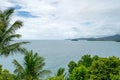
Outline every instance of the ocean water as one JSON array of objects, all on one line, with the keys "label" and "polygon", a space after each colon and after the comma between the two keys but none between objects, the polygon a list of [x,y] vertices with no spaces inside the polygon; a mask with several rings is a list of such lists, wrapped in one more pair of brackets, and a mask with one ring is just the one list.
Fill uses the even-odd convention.
[{"label": "ocean water", "polygon": [[[92,56],[97,55],[103,57],[115,56],[120,57],[120,42],[106,41],[77,41],[61,40],[31,40],[29,44],[23,46],[25,47],[29,50],[33,50],[35,52],[39,53],[40,56],[44,57],[45,61],[46,64],[44,68],[47,69],[51,70],[53,73],[54,74],[58,68],[63,67],[67,69],[67,66],[70,61],[73,60],[77,62],[81,57],[82,56],[86,54],[91,54]],[[14,70],[15,69],[13,64],[12,63],[13,59],[19,60],[18,61],[22,64],[23,59],[23,55],[17,53],[14,55],[12,55],[8,57],[1,56],[0,59],[0,64],[2,64],[4,69],[7,69],[11,71],[12,73]]]}]

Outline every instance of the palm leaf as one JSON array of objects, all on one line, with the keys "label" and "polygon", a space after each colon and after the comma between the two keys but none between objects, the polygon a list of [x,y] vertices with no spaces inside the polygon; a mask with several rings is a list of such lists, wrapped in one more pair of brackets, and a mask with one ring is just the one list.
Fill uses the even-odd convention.
[{"label": "palm leaf", "polygon": [[[20,73],[16,73],[21,75],[25,77],[22,79],[29,80],[39,80],[40,77],[47,74],[47,75],[51,72],[48,70],[44,70],[43,67],[45,65],[44,60],[44,58],[40,57],[38,54],[38,53],[33,54],[33,51],[30,51],[24,50],[25,53],[23,54],[25,55],[24,58],[24,62],[23,66],[24,70],[24,73],[21,73],[19,70],[15,72],[19,72]],[[15,69],[16,70],[19,68],[19,67]],[[23,74],[25,75],[22,75]]]},{"label": "palm leaf", "polygon": [[0,45],[11,41],[16,38],[20,38],[22,36],[19,34],[12,34],[14,35],[4,36],[2,41],[1,41]]},{"label": "palm leaf", "polygon": [[45,76],[43,75],[48,75],[52,72],[49,70],[43,70],[39,72],[36,74],[40,77]]},{"label": "palm leaf", "polygon": [[13,63],[16,68],[14,71],[14,73],[23,73],[24,71],[24,67],[23,69],[22,65],[19,64],[17,60],[14,60]]},{"label": "palm leaf", "polygon": [[13,44],[13,42],[12,42],[15,38],[19,38],[22,36],[19,34],[15,34],[16,30],[17,30],[22,27],[23,24],[21,23],[23,22],[18,20],[16,21],[11,25],[10,26],[10,21],[11,17],[14,12],[14,9],[8,9],[4,11],[0,11],[0,54],[3,55],[8,56],[11,52],[12,54],[19,51],[23,51],[25,49],[20,46],[23,44],[29,43],[27,42],[18,42]]},{"label": "palm leaf", "polygon": [[59,68],[57,72],[56,76],[60,76],[63,75],[66,76],[64,75],[65,69],[65,68]]},{"label": "palm leaf", "polygon": [[16,77],[18,80],[22,80],[20,79],[24,78],[24,76],[25,72],[23,67],[22,66],[17,60],[13,60],[13,62],[12,62],[14,65],[16,69],[15,68],[14,73],[18,74],[17,75]]},{"label": "palm leaf", "polygon": [[11,16],[14,12],[14,9],[12,8],[10,9],[8,9],[3,12],[5,16],[5,20],[9,20]]},{"label": "palm leaf", "polygon": [[1,51],[1,55],[5,54],[3,55],[8,56],[11,52],[13,54],[15,52],[19,52],[17,51],[22,52],[25,50],[25,49],[20,46],[27,43],[30,43],[28,42],[16,42],[18,43],[14,43],[10,45],[6,46],[0,50]]},{"label": "palm leaf", "polygon": [[2,35],[5,36],[6,34],[10,34],[11,32],[11,34],[15,33],[16,30],[22,27],[23,23],[22,25],[22,21],[14,21],[16,22],[12,24],[14,25],[10,25],[12,26]]}]

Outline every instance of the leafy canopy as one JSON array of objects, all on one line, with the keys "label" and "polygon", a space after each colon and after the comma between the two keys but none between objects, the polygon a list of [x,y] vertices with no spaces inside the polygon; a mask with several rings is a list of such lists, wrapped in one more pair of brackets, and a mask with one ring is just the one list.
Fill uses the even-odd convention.
[{"label": "leafy canopy", "polygon": [[31,80],[35,79],[36,80],[40,80],[38,79],[44,75],[48,74],[51,72],[48,70],[43,70],[43,68],[45,65],[44,58],[41,57],[37,54],[39,53],[33,53],[33,51],[29,51],[25,50],[24,52],[25,56],[24,57],[24,62],[22,66],[17,60],[12,61],[14,62],[13,63],[16,69],[14,71],[15,74],[17,75],[18,79],[23,80],[21,79],[26,80]]},{"label": "leafy canopy", "polygon": [[23,44],[29,43],[27,42],[13,42],[15,38],[16,39],[17,39],[21,37],[21,35],[20,34],[16,34],[16,31],[22,27],[23,25],[22,21],[20,21],[18,20],[11,24],[11,17],[14,12],[14,9],[8,9],[4,11],[0,11],[0,55],[4,55],[7,56],[11,53],[12,54],[18,51],[22,51],[25,49],[20,46]]}]

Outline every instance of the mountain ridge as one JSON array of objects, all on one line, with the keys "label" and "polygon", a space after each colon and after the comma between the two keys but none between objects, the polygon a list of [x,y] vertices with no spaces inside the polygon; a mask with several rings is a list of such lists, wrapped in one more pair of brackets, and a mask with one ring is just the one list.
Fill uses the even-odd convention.
[{"label": "mountain ridge", "polygon": [[81,40],[94,41],[115,41],[120,42],[120,34],[115,34],[117,35],[103,37],[97,38],[91,38],[93,37],[89,38],[77,38],[71,39],[69,40],[76,41]]}]

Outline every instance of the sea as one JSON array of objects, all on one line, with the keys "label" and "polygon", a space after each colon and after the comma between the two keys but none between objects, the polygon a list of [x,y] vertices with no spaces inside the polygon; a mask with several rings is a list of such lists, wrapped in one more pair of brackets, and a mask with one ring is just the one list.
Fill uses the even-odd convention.
[{"label": "sea", "polygon": [[[25,45],[22,46],[26,48],[29,50],[33,50],[34,53],[36,53],[36,52],[45,59],[45,64],[44,69],[51,70],[53,73],[54,74],[57,72],[58,68],[62,67],[63,68],[68,69],[68,64],[70,61],[74,61],[77,62],[82,56],[86,54],[90,54],[92,56],[97,55],[101,57],[106,57],[113,56],[120,57],[120,42],[108,41],[88,41],[82,40],[78,41],[62,40],[27,40],[31,43],[29,43]],[[13,72],[15,68],[12,62],[15,58],[19,63],[20,61],[20,64],[23,64],[23,57],[25,56],[21,55],[23,54],[17,53],[16,54],[8,56],[9,57],[1,56],[0,57],[0,64],[4,65],[3,66],[3,69],[7,69],[11,72],[13,73]]]}]

